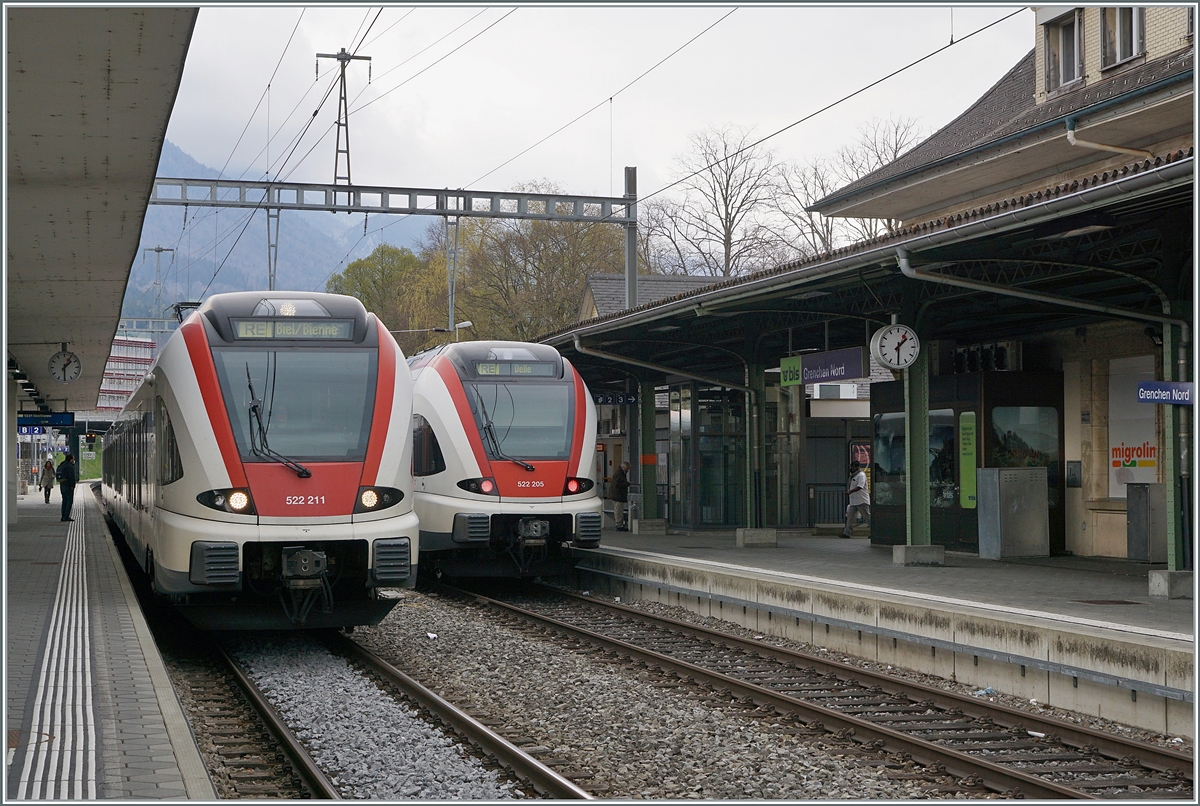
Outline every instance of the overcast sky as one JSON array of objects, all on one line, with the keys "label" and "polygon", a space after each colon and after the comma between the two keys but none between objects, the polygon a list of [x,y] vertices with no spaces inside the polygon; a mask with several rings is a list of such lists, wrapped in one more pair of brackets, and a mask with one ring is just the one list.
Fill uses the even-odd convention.
[{"label": "overcast sky", "polygon": [[[733,124],[768,135],[948,44],[952,36],[959,44],[766,142],[780,160],[800,160],[830,154],[873,118],[911,116],[929,134],[963,112],[1034,46],[1033,14],[1027,10],[969,39],[967,35],[1014,12],[1019,6],[745,7],[707,5],[654,7],[628,4],[602,7],[426,6],[325,7],[201,8],[167,137],[191,155],[231,177],[260,178],[266,173],[269,111],[271,177],[328,184],[333,178],[337,90],[325,102],[303,141],[280,172],[279,162],[335,77],[335,61],[315,56],[345,48],[372,57],[370,86],[367,62],[352,62],[348,70],[352,175],[355,184],[507,190],[520,182],[546,179],[575,194],[622,195],[622,166],[638,166],[640,196],[646,196],[678,176],[673,159],[687,151],[689,136],[706,128]],[[514,161],[518,154],[599,103],[600,107]]]}]

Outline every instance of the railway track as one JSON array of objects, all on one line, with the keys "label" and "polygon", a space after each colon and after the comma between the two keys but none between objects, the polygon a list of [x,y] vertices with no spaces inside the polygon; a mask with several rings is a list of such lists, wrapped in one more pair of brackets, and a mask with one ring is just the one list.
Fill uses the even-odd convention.
[{"label": "railway track", "polygon": [[1193,799],[1192,756],[1170,750],[813,656],[756,642],[630,608],[544,587],[519,606],[464,591],[458,591],[511,616],[602,648],[605,652],[644,663],[781,712],[792,713],[842,737],[851,736],[862,750],[886,750],[956,778],[959,790],[969,792],[981,786],[993,792],[1030,798]]},{"label": "railway track", "polygon": [[590,794],[463,709],[457,707],[372,652],[346,636],[334,635],[327,641],[330,650],[351,659],[362,668],[366,669],[421,707],[455,733],[482,751],[546,797],[562,800],[571,799],[593,799]]},{"label": "railway track", "polygon": [[164,657],[189,718],[191,727],[218,795],[223,799],[263,798],[283,799],[339,797],[323,791],[303,774],[302,769],[282,745],[279,731],[263,713],[261,698],[251,685],[249,691],[243,683],[244,676],[216,651],[193,647],[186,655],[176,650],[164,650]]}]

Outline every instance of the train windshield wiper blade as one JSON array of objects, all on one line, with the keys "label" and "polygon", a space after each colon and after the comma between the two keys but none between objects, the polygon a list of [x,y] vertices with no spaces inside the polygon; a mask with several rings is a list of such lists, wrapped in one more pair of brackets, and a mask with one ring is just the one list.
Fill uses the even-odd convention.
[{"label": "train windshield wiper blade", "polygon": [[521,466],[526,470],[532,472],[536,470],[535,466],[516,458],[506,455],[500,448],[499,443],[492,420],[478,388],[472,387],[479,402],[484,422],[483,433],[488,440],[491,451],[497,458],[513,462]]},{"label": "train windshield wiper blade", "polygon": [[248,384],[251,400],[249,407],[249,414],[252,420],[250,427],[250,446],[252,454],[280,463],[297,473],[299,478],[311,478],[311,471],[293,460],[270,449],[267,439],[267,429],[263,424],[261,415],[262,401],[256,398],[248,365],[246,367]]}]

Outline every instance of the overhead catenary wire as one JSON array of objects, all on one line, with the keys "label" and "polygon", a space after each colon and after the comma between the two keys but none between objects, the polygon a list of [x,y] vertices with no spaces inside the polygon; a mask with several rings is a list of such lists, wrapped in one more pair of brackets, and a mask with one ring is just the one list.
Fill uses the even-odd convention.
[{"label": "overhead catenary wire", "polygon": [[592,113],[607,103],[611,104],[612,100],[628,89],[725,20],[739,9],[734,8],[704,29],[689,39],[666,56],[623,86],[590,108],[517,154],[469,183],[474,185],[496,172]]},{"label": "overhead catenary wire", "polygon": [[[307,158],[324,139],[333,127],[331,126],[318,138],[305,154],[301,157],[287,174],[280,175],[283,166],[287,164],[297,149],[305,134],[311,126],[324,102],[330,97],[334,85],[332,82],[317,109],[306,123],[305,127],[297,137],[293,138],[293,145],[291,150],[284,159],[279,170],[275,174],[285,181]],[[512,14],[517,9],[513,8],[499,19],[489,25],[435,61],[401,83],[384,94],[385,95],[398,89],[405,84],[422,74],[460,50],[467,45],[489,30]],[[227,261],[238,241],[248,226],[251,219],[246,220],[246,224],[242,229],[226,257],[217,268],[201,296],[201,298],[205,292],[206,294],[208,289]],[[361,235],[345,258],[337,264],[339,268],[359,244],[366,238],[368,233],[364,231],[363,235]],[[254,212],[263,207],[261,203],[251,210],[251,218],[252,218]],[[382,95],[362,106],[365,107],[382,97]],[[326,280],[332,275],[333,271],[331,271],[329,275],[327,275]],[[474,19],[479,16],[478,14],[470,19]],[[369,33],[371,27],[368,27],[367,32]],[[386,228],[389,224],[380,229]],[[375,18],[378,19],[378,13]],[[461,24],[458,28],[462,28]],[[394,224],[398,222],[390,222]],[[335,272],[337,267],[336,266],[334,270]],[[373,20],[372,25],[373,27],[374,22]],[[459,30],[457,28],[453,30]],[[469,24],[470,20],[467,21]]]}]

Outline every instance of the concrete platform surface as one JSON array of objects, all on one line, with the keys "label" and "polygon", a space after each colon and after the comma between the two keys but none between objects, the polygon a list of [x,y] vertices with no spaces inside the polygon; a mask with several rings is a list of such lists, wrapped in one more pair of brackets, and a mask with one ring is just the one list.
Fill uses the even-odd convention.
[{"label": "concrete platform surface", "polygon": [[76,489],[72,523],[60,521],[60,488],[55,487],[48,505],[39,490],[17,499],[17,521],[6,528],[5,718],[7,733],[5,800],[125,798],[143,800],[217,798],[196,745],[89,485],[82,482]]},{"label": "concrete platform surface", "polygon": [[1092,621],[1116,629],[1131,631],[1156,630],[1189,640],[1194,640],[1194,600],[1150,598],[1148,572],[1165,566],[1102,558],[1065,557],[1011,560],[983,560],[974,555],[946,552],[944,566],[895,566],[891,546],[872,546],[869,540],[803,535],[778,530],[776,546],[737,547],[736,531],[684,531],[672,529],[665,535],[648,536],[604,530],[600,548],[622,548],[804,576],[832,583],[862,585],[929,598],[934,597],[997,609],[1005,608],[1050,618]]}]

